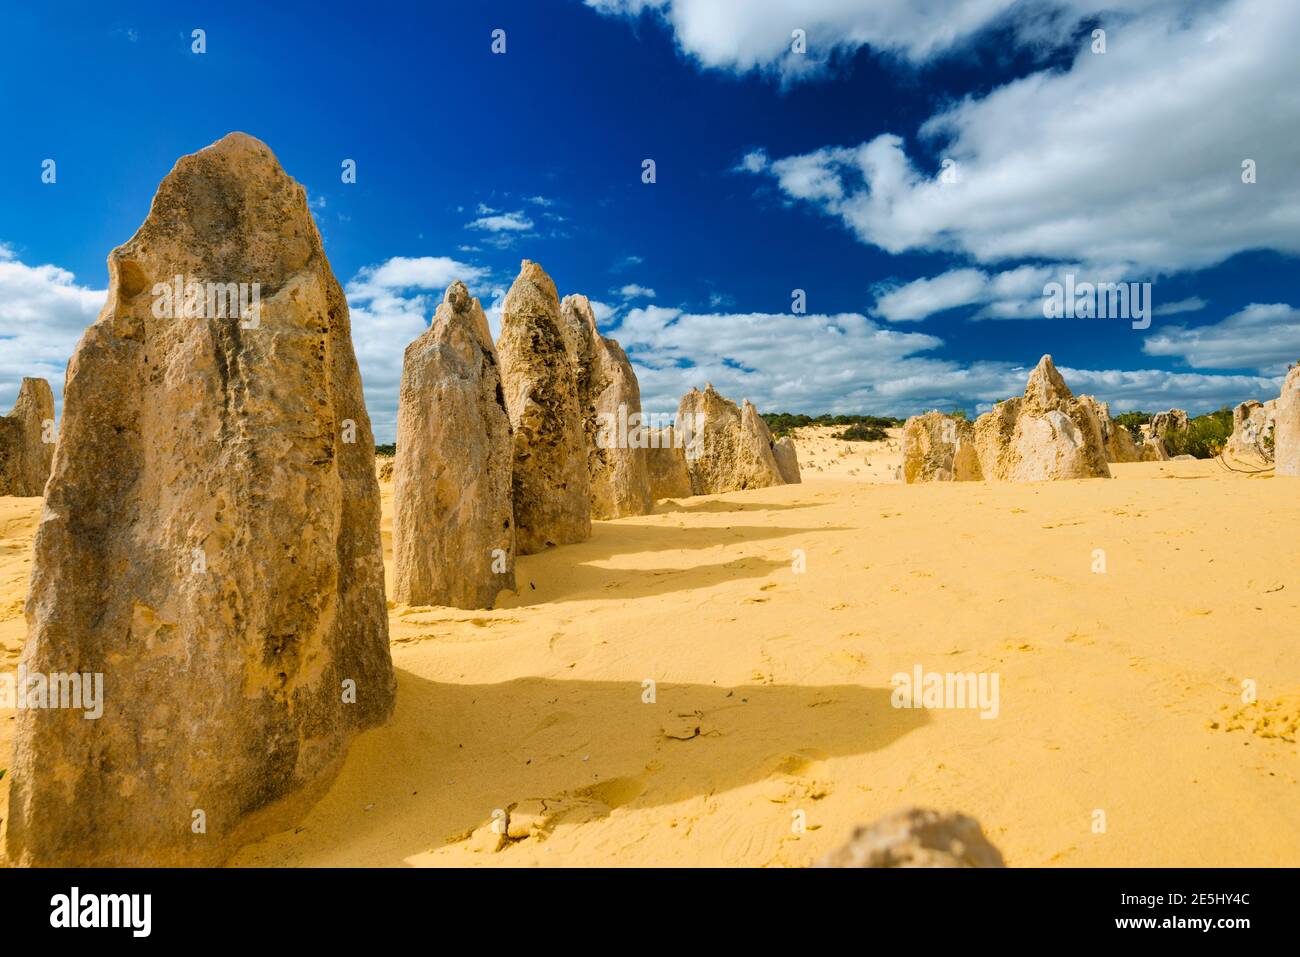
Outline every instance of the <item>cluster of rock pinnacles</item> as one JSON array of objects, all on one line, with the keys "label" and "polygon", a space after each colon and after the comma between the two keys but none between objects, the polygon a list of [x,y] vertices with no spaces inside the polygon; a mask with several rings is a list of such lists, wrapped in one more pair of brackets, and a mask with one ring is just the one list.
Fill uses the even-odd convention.
[{"label": "cluster of rock pinnacles", "polygon": [[[327,789],[356,734],[386,722],[395,706],[374,443],[353,348],[347,300],[328,263],[305,195],[262,142],[236,132],[176,162],[136,235],[109,255],[109,299],[69,360],[57,446],[51,440],[54,400],[44,380],[25,380],[13,413],[0,421],[0,494],[46,496],[36,536],[20,674],[104,674],[103,714],[93,721],[77,708],[19,709],[4,851],[14,865],[215,865],[249,842],[290,825]],[[481,305],[459,281],[450,285],[429,327],[404,353],[394,478],[395,599],[405,603],[490,608],[500,590],[514,588],[514,556],[589,538],[592,519],[649,513],[657,498],[780,484],[793,468],[793,448],[780,453],[750,405],[742,412],[711,390],[686,397],[710,415],[694,449],[636,427],[641,395],[630,363],[617,343],[600,335],[585,296],[560,298],[542,267],[526,261],[505,302],[501,339],[494,346]],[[180,275],[208,283],[257,282],[262,294],[255,318],[158,318],[153,290]],[[609,416],[632,425],[633,441],[602,441],[598,433]]]},{"label": "cluster of rock pinnacles", "polygon": [[[386,722],[395,707],[374,444],[353,347],[347,302],[327,260],[304,192],[261,141],[235,132],[178,162],[161,184],[141,229],[109,256],[109,299],[69,360],[56,447],[52,394],[44,380],[25,379],[13,412],[0,419],[0,495],[45,495],[35,542],[21,674],[105,674],[102,717],[91,721],[77,708],[19,709],[4,850],[13,865],[217,865],[243,845],[292,824],[328,787],[356,734]],[[405,604],[487,608],[514,583],[514,556],[587,539],[592,520],[649,513],[660,499],[800,482],[795,445],[774,439],[751,403],[738,407],[710,387],[683,396],[674,427],[640,428],[640,393],[632,366],[618,343],[601,335],[586,297],[564,297],[537,263],[526,261],[505,300],[501,334],[494,345],[480,302],[453,281],[429,326],[404,352],[394,473],[394,599]],[[1026,480],[1107,475],[1107,462],[1160,456],[1158,422],[1141,450],[1098,402],[1071,394],[1046,356],[1022,396],[1002,403],[974,424],[933,413],[907,421],[905,478]],[[970,819],[914,809],[867,828],[825,862],[840,866],[997,866],[1002,860]],[[241,276],[265,289],[253,323],[213,317],[184,322],[156,316],[151,290],[179,275],[222,284]],[[1243,447],[1266,422],[1276,436],[1278,474],[1300,474],[1300,372],[1295,369],[1276,403],[1238,407]]]}]

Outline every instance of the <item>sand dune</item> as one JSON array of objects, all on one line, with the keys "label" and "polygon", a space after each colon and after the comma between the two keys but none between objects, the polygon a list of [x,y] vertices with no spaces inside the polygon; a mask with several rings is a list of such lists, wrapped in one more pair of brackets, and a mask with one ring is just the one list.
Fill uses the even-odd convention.
[{"label": "sand dune", "polygon": [[[836,442],[822,429],[799,436],[804,484],[661,503],[654,515],[595,523],[591,541],[519,559],[519,592],[492,611],[391,607],[391,640],[400,689],[393,722],[358,738],[334,787],[298,826],[240,852],[236,865],[806,865],[842,842],[855,825],[910,804],[958,809],[977,818],[1011,865],[1284,865],[1300,860],[1300,766],[1297,762],[1300,674],[1294,631],[1300,595],[1295,535],[1300,507],[1294,481],[1223,474],[1212,461],[1115,465],[1116,479],[1020,485],[894,483],[898,445]],[[21,610],[39,499],[0,499],[0,667],[12,671],[25,633]],[[997,672],[1001,713],[987,721],[974,711],[891,708],[891,676],[919,665],[928,670]],[[0,768],[12,747],[13,712],[0,712]],[[391,484],[384,483],[385,549],[390,560]],[[511,817],[510,835],[496,835],[490,825],[498,809]],[[1257,681],[1259,703],[1242,705],[1244,679]],[[1107,573],[1092,573],[1095,549],[1105,549]],[[1095,811],[1105,811],[1106,833],[1092,833]],[[796,549],[806,556],[806,573],[791,569]],[[6,815],[7,781],[0,781],[0,816]],[[808,830],[791,829],[800,810]]]}]

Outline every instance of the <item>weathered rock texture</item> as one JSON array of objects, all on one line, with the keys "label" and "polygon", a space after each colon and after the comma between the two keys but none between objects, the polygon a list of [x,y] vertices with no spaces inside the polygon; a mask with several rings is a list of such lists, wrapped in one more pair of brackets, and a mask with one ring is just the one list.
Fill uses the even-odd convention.
[{"label": "weathered rock texture", "polygon": [[1033,481],[1101,477],[1110,475],[1095,402],[1076,400],[1048,356],[1044,355],[1031,375],[1023,396],[1005,400],[977,419],[974,427],[976,448],[982,474],[986,479],[1005,481]]},{"label": "weathered rock texture", "polygon": [[552,279],[535,263],[524,259],[519,274],[504,300],[501,332],[497,347],[513,438],[512,492],[517,548],[520,554],[534,554],[550,546],[585,541],[592,533],[586,446],[574,367],[566,345],[558,296]]},{"label": "weathered rock texture", "polygon": [[52,391],[47,381],[39,378],[23,378],[15,404],[9,414],[0,418],[0,495],[32,497],[41,495],[49,475],[54,451],[54,405]]},{"label": "weathered rock texture", "polygon": [[450,285],[428,328],[406,348],[400,389],[393,508],[394,601],[411,605],[443,605],[464,608],[491,608],[500,589],[514,589],[514,536],[511,475],[513,452],[510,424],[496,355],[483,309],[458,280]]},{"label": "weathered rock texture", "polygon": [[1154,414],[1148,426],[1148,434],[1153,439],[1162,441],[1170,431],[1182,431],[1187,429],[1189,422],[1188,414],[1185,410],[1177,409],[1172,409],[1165,412]]},{"label": "weathered rock texture", "polygon": [[693,493],[683,444],[679,444],[674,427],[670,426],[661,429],[648,431],[645,439],[647,446],[646,453],[650,482],[651,496],[656,501],[668,498],[690,497]]},{"label": "weathered rock texture", "polygon": [[[79,866],[215,864],[244,842],[286,826],[324,790],[357,731],[385,722],[394,704],[373,441],[352,345],[347,303],[325,257],[303,188],[287,177],[266,145],[242,133],[179,160],[160,186],[147,219],[133,238],[110,254],[108,303],[80,340],[68,366],[60,441],[35,542],[22,666],[30,673],[102,673],[103,717],[90,721],[79,708],[19,711],[11,784],[7,854],[17,864]],[[180,274],[200,281],[260,283],[260,313],[236,318],[157,318],[158,287]]]},{"label": "weathered rock texture", "polygon": [[1275,407],[1274,439],[1276,474],[1282,476],[1300,476],[1300,364],[1290,369]]},{"label": "weathered rock texture", "polygon": [[770,433],[750,403],[746,402],[744,411],[716,392],[710,383],[703,392],[693,389],[682,398],[677,415],[677,427],[690,433],[685,455],[690,475],[693,494],[712,494],[784,484],[773,454]]},{"label": "weathered rock texture", "polygon": [[1253,400],[1249,400],[1236,406],[1233,411],[1234,427],[1225,449],[1226,453],[1234,457],[1258,461],[1266,460],[1272,456],[1271,445],[1275,443],[1275,420],[1277,399],[1263,403]]},{"label": "weathered rock texture", "polygon": [[902,444],[904,480],[907,484],[934,481],[977,481],[983,478],[974,442],[974,425],[967,420],[932,411],[923,415],[910,417],[904,425]]},{"label": "weathered rock texture", "polygon": [[904,867],[934,868],[967,867],[1006,867],[1002,854],[987,839],[977,821],[967,815],[940,812],[930,809],[911,808],[891,814],[869,825],[858,827],[845,845],[827,855],[818,862],[819,867],[878,868]]},{"label": "weathered rock texture", "polygon": [[592,517],[598,519],[647,514],[653,510],[648,463],[640,425],[641,405],[639,386],[630,362],[618,342],[600,334],[587,296],[569,295],[561,303],[561,315],[566,344],[573,364],[585,439]]},{"label": "weathered rock texture", "polygon": [[798,462],[797,448],[793,438],[787,435],[776,441],[772,446],[774,458],[781,476],[786,484],[801,484],[801,474]]},{"label": "weathered rock texture", "polygon": [[1096,401],[1089,396],[1079,396],[1078,401],[1089,406],[1098,423],[1107,463],[1128,463],[1141,461],[1144,457],[1141,446],[1134,438],[1131,432],[1112,418],[1108,404]]}]

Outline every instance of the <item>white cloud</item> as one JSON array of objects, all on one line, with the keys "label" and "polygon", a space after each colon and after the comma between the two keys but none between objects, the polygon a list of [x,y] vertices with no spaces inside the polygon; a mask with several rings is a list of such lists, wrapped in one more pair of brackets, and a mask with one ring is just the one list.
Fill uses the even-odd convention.
[{"label": "white cloud", "polygon": [[1199,296],[1195,296],[1157,306],[1153,311],[1154,316],[1167,316],[1199,311],[1205,308],[1209,304]]},{"label": "white cloud", "polygon": [[[1150,3],[1151,12],[1112,31],[1105,55],[1092,54],[1085,42],[1068,70],[1040,72],[955,104],[927,120],[920,133],[937,155],[956,161],[957,182],[940,183],[936,169],[916,165],[902,138],[889,132],[856,146],[827,148],[761,163],[759,175],[773,177],[785,195],[840,219],[860,240],[894,253],[919,250],[950,251],[984,263],[1030,259],[1126,264],[1149,275],[1210,266],[1244,250],[1265,248],[1300,255],[1300,149],[1294,130],[1300,125],[1300,60],[1293,47],[1300,32],[1300,4],[1257,0],[1232,0],[1180,8]],[[1258,162],[1258,183],[1243,185],[1240,166],[1246,158]]]},{"label": "white cloud", "polygon": [[[1040,46],[1065,41],[1082,16],[1105,12],[1112,18],[1158,7],[1178,9],[1204,0],[929,0],[923,3],[912,0],[584,0],[588,6],[604,14],[637,17],[649,11],[670,27],[680,50],[705,67],[740,72],[758,70],[780,74],[787,80],[817,75],[838,56],[851,53],[864,46],[917,63],[948,52],[989,27],[1008,27],[1022,44]],[[792,30],[804,29],[807,42],[804,54],[792,51]]]},{"label": "white cloud", "polygon": [[1195,369],[1214,368],[1219,369],[1252,368],[1268,375],[1279,375],[1290,365],[1300,361],[1300,310],[1286,304],[1252,304],[1217,323],[1191,328],[1177,326],[1167,327],[1144,340],[1143,349],[1148,355],[1178,357]]},{"label": "white cloud", "polygon": [[623,286],[617,292],[625,300],[636,298],[655,298],[656,294],[655,290],[635,283],[630,283]]},{"label": "white cloud", "polygon": [[[966,364],[927,355],[943,344],[938,337],[880,326],[861,314],[814,315],[772,314],[699,314],[649,305],[630,310],[612,333],[630,354],[637,371],[646,412],[674,412],[682,393],[710,382],[735,402],[747,397],[763,411],[870,413],[905,416],[932,408],[983,411],[999,400],[1022,393],[1037,354],[1020,363],[983,361]],[[1184,407],[1202,411],[1251,398],[1275,397],[1282,381],[1278,377],[1171,372],[1159,370],[1095,370],[1061,368],[1071,389],[1111,403],[1114,411]]]},{"label": "white cloud", "polygon": [[490,232],[524,232],[533,229],[534,223],[526,214],[520,211],[481,216],[467,224],[467,228],[481,229]]},{"label": "white cloud", "polygon": [[554,205],[554,201],[544,196],[538,195],[527,198],[529,202],[542,207],[550,207]]},{"label": "white cloud", "polygon": [[7,412],[15,400],[23,377],[40,377],[49,381],[55,396],[56,408],[61,410],[63,386],[67,362],[81,334],[94,320],[106,301],[107,289],[92,289],[79,284],[72,273],[53,265],[29,265],[22,262],[11,247],[0,243],[0,414]]},{"label": "white cloud", "polygon": [[923,278],[892,289],[882,290],[878,297],[873,313],[890,322],[917,321],[944,310],[981,301],[985,295],[989,282],[988,275],[977,269],[956,269],[931,278]]}]

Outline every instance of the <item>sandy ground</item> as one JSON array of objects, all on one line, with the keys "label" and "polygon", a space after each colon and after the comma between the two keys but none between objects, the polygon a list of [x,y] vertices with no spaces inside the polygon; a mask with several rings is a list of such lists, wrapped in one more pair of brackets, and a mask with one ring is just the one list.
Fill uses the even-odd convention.
[{"label": "sandy ground", "polygon": [[[975,815],[1012,865],[1300,865],[1300,667],[1296,628],[1300,598],[1300,481],[1227,475],[1210,461],[1115,466],[1116,479],[1030,485],[896,484],[897,445],[836,442],[817,429],[800,437],[803,485],[662,503],[653,516],[596,524],[591,542],[519,559],[521,591],[491,611],[393,607],[390,618],[400,697],[393,722],[358,739],[331,791],[297,827],[242,851],[236,865],[805,865],[843,841],[854,825],[914,803]],[[21,608],[39,499],[0,499],[0,668],[13,670],[24,634]],[[891,676],[919,665],[926,671],[997,673],[1000,709],[992,720],[970,710],[892,708]],[[0,712],[0,769],[12,751],[12,712]],[[384,484],[385,546],[390,546],[391,485]],[[1242,704],[1242,681],[1257,684],[1259,702]],[[493,813],[509,817],[511,838],[496,835]],[[1093,573],[1097,548],[1105,551],[1106,573]],[[6,781],[0,781],[0,817],[6,814]]]}]

